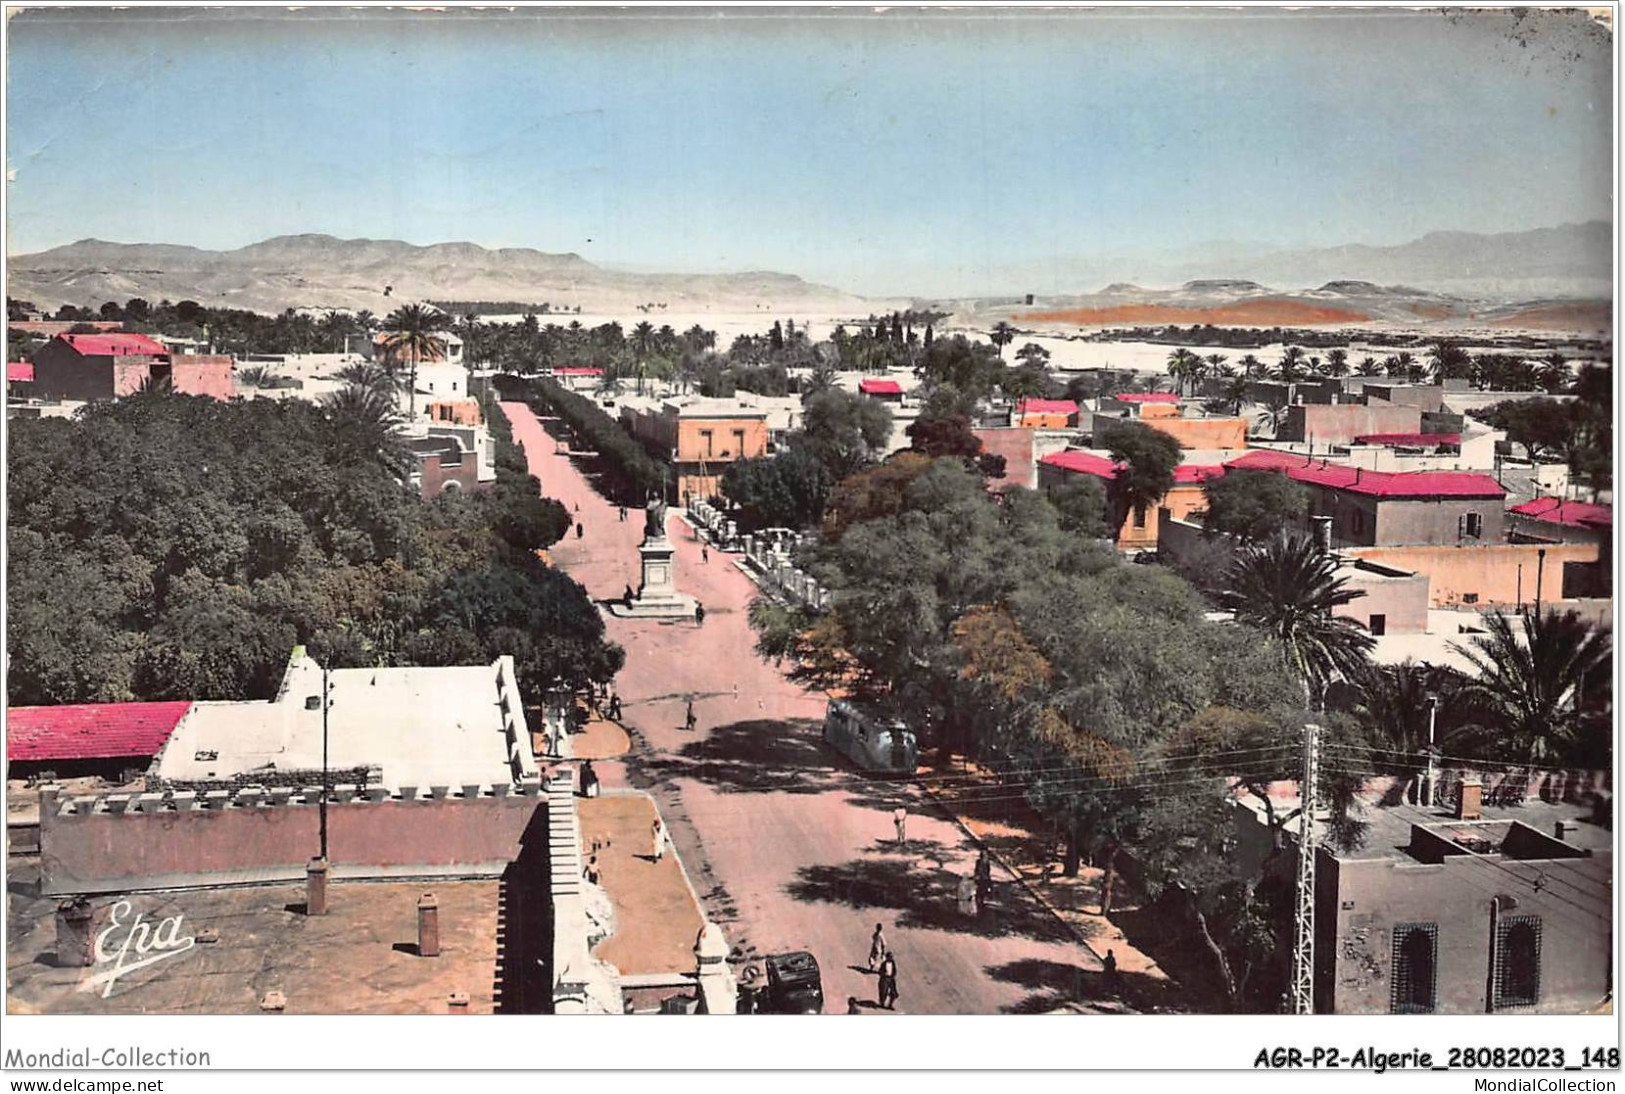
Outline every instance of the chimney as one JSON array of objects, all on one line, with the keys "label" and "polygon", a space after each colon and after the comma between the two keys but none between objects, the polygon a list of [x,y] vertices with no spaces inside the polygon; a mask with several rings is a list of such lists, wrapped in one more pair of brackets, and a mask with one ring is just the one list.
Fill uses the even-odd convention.
[{"label": "chimney", "polygon": [[57,936],[56,963],[58,967],[90,967],[93,963],[93,951],[91,925],[93,910],[87,898],[81,896],[59,903],[56,912],[56,926]]},{"label": "chimney", "polygon": [[438,903],[434,893],[425,893],[417,903],[418,925],[418,954],[422,957],[436,957],[440,955],[440,942],[438,924]]},{"label": "chimney", "polygon": [[307,865],[306,888],[306,916],[326,915],[326,893],[328,873],[328,864],[325,859],[319,857],[310,859]]},{"label": "chimney", "polygon": [[1459,787],[1456,819],[1465,821],[1482,819],[1482,781],[1476,777],[1468,777],[1463,780]]},{"label": "chimney", "polygon": [[1332,549],[1332,529],[1333,517],[1326,515],[1316,515],[1311,517],[1314,544],[1321,553],[1330,553]]}]

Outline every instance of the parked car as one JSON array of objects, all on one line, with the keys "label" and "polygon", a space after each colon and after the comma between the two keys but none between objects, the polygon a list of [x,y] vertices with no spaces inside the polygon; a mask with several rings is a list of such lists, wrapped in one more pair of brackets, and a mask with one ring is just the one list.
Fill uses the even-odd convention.
[{"label": "parked car", "polygon": [[830,700],[823,728],[823,739],[863,769],[886,773],[913,774],[917,768],[918,750],[914,731],[904,722],[845,700]]},{"label": "parked car", "polygon": [[815,1014],[823,1012],[824,1001],[820,970],[816,959],[810,952],[797,951],[769,956],[765,959],[767,985],[761,1009],[765,1013],[788,1014]]}]

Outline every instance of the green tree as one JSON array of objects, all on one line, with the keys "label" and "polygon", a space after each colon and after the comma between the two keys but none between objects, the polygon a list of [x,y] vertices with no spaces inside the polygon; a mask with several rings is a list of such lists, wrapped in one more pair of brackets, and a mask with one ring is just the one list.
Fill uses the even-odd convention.
[{"label": "green tree", "polygon": [[1308,492],[1303,486],[1278,473],[1252,469],[1236,469],[1203,483],[1206,506],[1203,516],[1203,526],[1209,531],[1235,536],[1245,541],[1256,542],[1278,536],[1299,526],[1308,510]]},{"label": "green tree", "polygon": [[885,449],[892,427],[891,411],[881,402],[838,389],[831,389],[811,395],[804,401],[802,425],[797,442],[823,464],[832,482],[837,482],[870,465]]},{"label": "green tree", "polygon": [[1173,484],[1175,470],[1180,464],[1181,450],[1177,440],[1137,420],[1109,423],[1095,438],[1097,445],[1107,450],[1119,465],[1108,489],[1110,505],[1109,525],[1114,534],[1119,532],[1131,513],[1142,514],[1161,501]]},{"label": "green tree", "polygon": [[1346,579],[1338,576],[1336,557],[1319,549],[1308,536],[1294,536],[1247,548],[1237,557],[1220,598],[1224,607],[1235,612],[1239,621],[1257,626],[1278,641],[1305,690],[1306,705],[1318,710],[1330,683],[1337,677],[1352,678],[1362,670],[1374,639],[1350,619],[1334,616],[1333,611],[1365,594],[1347,587]]},{"label": "green tree", "polygon": [[722,492],[741,509],[741,527],[748,532],[767,527],[815,527],[822,518],[832,485],[830,473],[817,455],[802,443],[792,443],[790,447],[774,456],[736,461],[728,465],[722,480]]},{"label": "green tree", "polygon": [[1515,762],[1548,765],[1576,762],[1593,763],[1610,754],[1609,728],[1611,708],[1611,640],[1608,633],[1590,625],[1575,612],[1548,608],[1541,613],[1526,607],[1514,615],[1499,611],[1485,618],[1486,633],[1457,647],[1473,664],[1476,671],[1466,684],[1463,694],[1479,706],[1482,742]]},{"label": "green tree", "polygon": [[1012,343],[1017,332],[1008,322],[998,321],[992,328],[989,335],[989,339],[996,349],[999,357],[1002,359],[1003,348]]},{"label": "green tree", "polygon": [[446,328],[447,316],[435,309],[417,304],[401,306],[387,318],[384,328],[386,333],[384,345],[388,362],[398,363],[403,355],[410,361],[408,418],[415,417],[415,389],[417,369],[423,358],[434,360],[444,356],[446,342],[437,335]]}]

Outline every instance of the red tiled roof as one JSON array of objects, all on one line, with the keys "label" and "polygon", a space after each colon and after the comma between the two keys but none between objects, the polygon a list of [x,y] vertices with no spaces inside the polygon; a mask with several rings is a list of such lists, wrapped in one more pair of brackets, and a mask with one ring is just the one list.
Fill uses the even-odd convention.
[{"label": "red tiled roof", "polygon": [[604,369],[597,367],[563,367],[553,369],[553,376],[602,376]]},{"label": "red tiled roof", "polygon": [[1270,450],[1255,450],[1226,463],[1226,468],[1282,471],[1296,481],[1369,496],[1393,498],[1470,497],[1505,497],[1505,491],[1494,478],[1486,474],[1469,472],[1414,472],[1396,473],[1367,470],[1290,453]]},{"label": "red tiled roof", "polygon": [[1119,466],[1108,459],[1091,453],[1073,450],[1057,453],[1043,458],[1040,462],[1069,471],[1090,474],[1108,480],[1114,479]]},{"label": "red tiled roof", "polygon": [[109,333],[105,334],[65,334],[57,336],[81,354],[87,356],[145,355],[166,355],[169,351],[161,344],[145,335],[128,333]]},{"label": "red tiled roof", "polygon": [[7,362],[6,371],[6,378],[8,382],[16,382],[21,381],[26,382],[33,381],[35,377],[33,364],[28,362]]},{"label": "red tiled roof", "polygon": [[1510,512],[1540,521],[1576,527],[1585,527],[1599,525],[1612,527],[1612,511],[1610,506],[1543,497],[1512,507]]},{"label": "red tiled roof", "polygon": [[1199,484],[1223,476],[1225,469],[1222,465],[1179,465],[1174,472],[1174,483],[1179,484]]},{"label": "red tiled roof", "polygon": [[865,394],[880,395],[884,394],[899,395],[903,393],[898,381],[881,379],[862,379],[860,383],[860,391]]},{"label": "red tiled roof", "polygon": [[1443,445],[1460,445],[1460,433],[1402,433],[1378,433],[1358,435],[1354,439],[1356,443],[1389,446],[1416,446],[1425,447]]},{"label": "red tiled roof", "polygon": [[1165,392],[1155,392],[1153,393],[1127,393],[1114,396],[1118,401],[1132,404],[1155,403],[1176,403],[1180,401],[1180,397],[1177,393]]},{"label": "red tiled roof", "polygon": [[1018,414],[1053,414],[1074,415],[1079,412],[1078,404],[1071,400],[1055,400],[1031,398],[1021,400],[1018,404]]},{"label": "red tiled roof", "polygon": [[192,704],[188,701],[171,701],[49,706],[10,708],[7,713],[7,756],[10,761],[46,761],[155,756]]}]

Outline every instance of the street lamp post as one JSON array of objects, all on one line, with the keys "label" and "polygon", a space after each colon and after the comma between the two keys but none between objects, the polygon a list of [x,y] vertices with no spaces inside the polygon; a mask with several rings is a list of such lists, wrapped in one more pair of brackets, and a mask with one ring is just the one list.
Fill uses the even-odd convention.
[{"label": "street lamp post", "polygon": [[1426,800],[1424,804],[1432,807],[1434,800],[1434,790],[1436,778],[1436,762],[1435,739],[1436,717],[1438,702],[1438,694],[1429,692],[1426,696],[1429,714],[1428,727],[1428,762],[1426,781]]},{"label": "street lamp post", "polygon": [[330,788],[329,753],[329,709],[331,705],[328,669],[323,665],[322,672],[322,792],[319,801],[319,837],[320,843],[319,858],[325,863],[328,858],[328,830],[327,807]]}]

